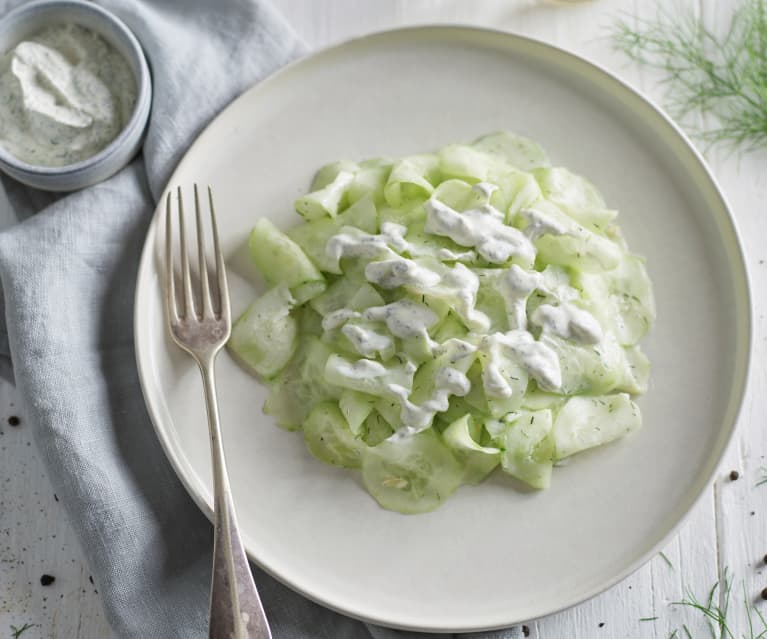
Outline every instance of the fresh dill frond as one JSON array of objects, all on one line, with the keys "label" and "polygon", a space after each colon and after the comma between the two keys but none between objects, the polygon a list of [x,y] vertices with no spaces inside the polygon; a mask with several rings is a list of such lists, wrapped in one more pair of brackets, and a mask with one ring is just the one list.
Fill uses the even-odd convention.
[{"label": "fresh dill frond", "polygon": [[759,469],[760,476],[756,484],[755,484],[757,487],[767,483],[767,467],[763,466],[762,465]]},{"label": "fresh dill frond", "polygon": [[[712,628],[712,635],[716,630],[716,636],[725,639],[736,639],[728,624],[727,620],[732,584],[726,569],[725,569],[721,585],[721,599],[719,604],[715,601],[720,599],[720,581],[715,582],[711,589],[705,602],[699,601],[693,592],[688,588],[685,596],[681,601],[671,602],[671,606],[684,606],[692,608],[703,614]],[[683,626],[685,632],[689,635],[687,628]]]},{"label": "fresh dill frond", "polygon": [[659,551],[659,555],[672,570],[674,569],[674,565],[671,561],[663,551]]},{"label": "fresh dill frond", "polygon": [[648,622],[657,620],[659,618],[656,616],[652,617],[648,617],[640,618],[639,621],[642,622]]},{"label": "fresh dill frond", "polygon": [[[613,26],[612,39],[615,47],[640,64],[662,70],[662,82],[667,85],[666,104],[672,116],[691,133],[707,145],[722,143],[745,150],[767,146],[767,0],[745,0],[741,7],[735,11],[726,35],[720,38],[706,28],[702,21],[691,14],[681,15],[672,14],[659,3],[655,19],[620,20]],[[702,128],[695,119],[701,113],[714,118],[711,126]]]},{"label": "fresh dill frond", "polygon": [[12,634],[11,639],[19,639],[22,633],[31,628],[36,624],[31,624],[25,623],[23,626],[19,627],[12,625],[10,627]]}]

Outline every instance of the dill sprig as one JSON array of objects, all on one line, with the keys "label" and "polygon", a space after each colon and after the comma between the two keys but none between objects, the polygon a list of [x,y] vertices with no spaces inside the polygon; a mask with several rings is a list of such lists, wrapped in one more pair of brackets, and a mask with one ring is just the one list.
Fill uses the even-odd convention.
[{"label": "dill sprig", "polygon": [[[666,99],[669,111],[686,129],[708,145],[723,143],[745,150],[767,146],[767,3],[763,0],[744,0],[742,6],[734,12],[728,31],[721,39],[705,27],[699,19],[690,14],[674,15],[659,5],[655,19],[621,20],[614,26],[612,37],[614,45],[635,61],[661,70],[668,89]],[[715,122],[709,127],[701,127],[694,117],[700,114],[712,115]]]},{"label": "dill sprig", "polygon": [[731,592],[732,582],[725,568],[721,586],[721,598],[719,595],[720,581],[715,582],[710,590],[705,602],[699,601],[693,592],[688,588],[685,596],[681,601],[671,602],[671,606],[685,606],[695,609],[705,616],[712,630],[712,636],[731,639],[736,639],[728,625],[727,621]]},{"label": "dill sprig", "polygon": [[[698,600],[692,591],[688,588],[685,596],[681,601],[673,602],[669,605],[689,607],[703,614],[709,624],[712,638],[717,639],[737,639],[728,624],[728,616],[732,591],[732,579],[725,568],[721,585],[718,580],[710,590],[704,602]],[[742,582],[743,600],[749,632],[748,637],[741,635],[742,639],[767,639],[767,620],[763,614],[749,599],[744,582]],[[683,629],[686,639],[693,639],[687,626],[683,624]],[[669,639],[679,637],[679,631],[675,629]],[[755,617],[761,625],[761,629],[754,627]]]},{"label": "dill sprig", "polygon": [[12,639],[19,639],[22,633],[31,628],[34,627],[34,624],[25,623],[23,626],[19,627],[13,625],[9,625],[12,633]]},{"label": "dill sprig", "polygon": [[762,465],[759,469],[760,476],[755,486],[760,486],[767,483],[767,467],[763,466]]},{"label": "dill sprig", "polygon": [[672,570],[674,569],[674,565],[673,564],[666,554],[662,551],[661,550],[658,554],[663,560]]}]

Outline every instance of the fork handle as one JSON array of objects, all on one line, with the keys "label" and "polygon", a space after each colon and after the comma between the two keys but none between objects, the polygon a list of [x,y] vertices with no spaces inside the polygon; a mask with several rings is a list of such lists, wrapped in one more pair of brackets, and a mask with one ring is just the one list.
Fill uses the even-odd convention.
[{"label": "fork handle", "polygon": [[222,441],[215,385],[214,355],[205,361],[199,362],[202,373],[211,444],[214,491],[214,544],[210,610],[209,639],[271,639],[271,633],[250,568],[239,533],[226,466]]}]

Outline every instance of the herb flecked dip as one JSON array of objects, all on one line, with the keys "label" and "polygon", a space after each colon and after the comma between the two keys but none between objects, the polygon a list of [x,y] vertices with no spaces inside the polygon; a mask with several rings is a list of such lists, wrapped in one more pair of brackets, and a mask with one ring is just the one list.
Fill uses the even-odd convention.
[{"label": "herb flecked dip", "polygon": [[74,24],[61,24],[47,27],[20,43],[0,57],[0,146],[17,158],[30,164],[45,166],[65,166],[91,157],[107,146],[120,132],[130,118],[136,99],[136,81],[125,59],[98,34],[82,26]]}]

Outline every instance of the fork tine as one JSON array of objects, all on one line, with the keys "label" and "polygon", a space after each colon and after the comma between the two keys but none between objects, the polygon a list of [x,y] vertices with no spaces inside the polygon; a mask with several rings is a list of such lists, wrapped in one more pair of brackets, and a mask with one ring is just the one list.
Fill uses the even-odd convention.
[{"label": "fork tine", "polygon": [[165,263],[166,285],[166,310],[168,317],[171,322],[178,320],[178,315],[175,288],[175,278],[173,264],[172,233],[172,221],[171,192],[169,191],[166,198],[166,203],[165,220],[166,224],[165,233]]},{"label": "fork tine", "polygon": [[186,242],[186,233],[184,219],[184,211],[181,187],[177,187],[177,191],[179,211],[178,213],[179,221],[179,232],[183,289],[184,311],[184,317],[187,318],[196,316],[195,304],[194,303],[189,260]]},{"label": "fork tine", "polygon": [[211,187],[208,185],[208,194],[212,232],[213,238],[216,268],[216,278],[218,289],[220,304],[220,317],[228,321],[230,317],[230,302],[224,261],[220,246],[218,231]]},{"label": "fork tine", "polygon": [[205,240],[197,185],[195,182],[194,187],[194,194],[198,252],[198,260],[201,295],[202,317],[213,317],[212,303],[210,293],[208,271],[205,247]]}]

